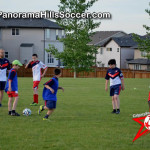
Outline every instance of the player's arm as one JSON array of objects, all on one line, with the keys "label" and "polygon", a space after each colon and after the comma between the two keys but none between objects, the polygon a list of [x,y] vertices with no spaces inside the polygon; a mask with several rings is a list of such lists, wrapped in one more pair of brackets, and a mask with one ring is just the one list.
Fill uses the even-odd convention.
[{"label": "player's arm", "polygon": [[11,84],[12,80],[7,81],[9,82],[9,84],[8,91],[11,92],[12,91],[11,86]]},{"label": "player's arm", "polygon": [[49,89],[52,93],[53,94],[55,92],[51,86],[54,84],[54,80],[52,78],[51,80],[47,82],[44,84],[45,88]]},{"label": "player's arm", "polygon": [[105,77],[106,80],[105,85],[105,89],[106,93],[108,90],[108,86],[109,78],[110,78],[108,74],[108,70]]},{"label": "player's arm", "polygon": [[25,69],[29,68],[30,64],[32,61],[31,59],[25,67]]},{"label": "player's arm", "polygon": [[10,77],[8,79],[8,85],[9,83],[8,91],[11,92],[12,91],[11,86],[12,81],[14,78],[16,74],[17,73],[13,71],[10,73]]},{"label": "player's arm", "polygon": [[47,66],[44,70],[43,75],[42,73],[41,78],[44,77],[47,71],[48,67]]},{"label": "player's arm", "polygon": [[58,87],[58,89],[61,89],[64,93],[64,88],[62,87]]},{"label": "player's arm", "polygon": [[105,90],[107,93],[108,89],[108,84],[109,80],[106,80],[105,85]]},{"label": "player's arm", "polygon": [[54,91],[49,85],[45,85],[45,87],[51,91],[53,95]]},{"label": "player's arm", "polygon": [[119,76],[121,80],[121,86],[123,87],[121,87],[123,91],[125,89],[124,82],[124,78],[122,73],[120,69],[119,72],[120,73]]}]

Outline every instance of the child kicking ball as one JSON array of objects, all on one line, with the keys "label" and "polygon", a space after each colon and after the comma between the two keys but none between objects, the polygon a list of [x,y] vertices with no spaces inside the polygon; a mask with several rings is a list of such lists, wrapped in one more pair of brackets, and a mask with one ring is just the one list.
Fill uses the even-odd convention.
[{"label": "child kicking ball", "polygon": [[58,79],[61,75],[61,70],[57,68],[56,70],[55,68],[54,74],[55,72],[55,76],[50,80],[44,84],[43,95],[43,100],[45,100],[45,106],[41,105],[38,111],[38,113],[39,115],[42,111],[47,110],[48,110],[47,113],[43,119],[43,120],[47,120],[48,118],[53,112],[56,108],[57,97],[57,93],[58,89],[62,89],[63,91],[65,90],[61,87],[59,87],[59,84]]}]

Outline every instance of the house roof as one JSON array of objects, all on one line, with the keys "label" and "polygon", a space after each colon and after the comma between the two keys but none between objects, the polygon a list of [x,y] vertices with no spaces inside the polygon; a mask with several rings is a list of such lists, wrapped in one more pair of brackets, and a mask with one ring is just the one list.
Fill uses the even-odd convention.
[{"label": "house roof", "polygon": [[98,31],[94,33],[90,38],[92,41],[88,43],[94,45],[99,45],[104,42],[106,42],[106,40],[107,40],[114,36],[118,33],[122,33],[127,34],[121,31]]},{"label": "house roof", "polygon": [[136,59],[126,62],[129,64],[135,64],[148,65],[150,64],[150,60],[149,59],[145,59],[139,58],[140,59]]},{"label": "house roof", "polygon": [[35,44],[31,43],[23,43],[19,46],[22,47],[31,47]]},{"label": "house roof", "polygon": [[1,17],[0,18],[0,28],[14,28],[12,27],[19,28],[45,28],[60,29],[64,29],[61,27],[56,23],[50,20],[42,18],[43,19],[25,19],[21,18],[13,19],[15,18],[11,19],[5,19]]},{"label": "house roof", "polygon": [[121,47],[132,47],[138,44],[137,43],[137,42],[134,41],[133,38],[132,34],[130,34],[120,37],[113,37],[104,43],[102,46],[106,46],[111,40],[113,40]]}]

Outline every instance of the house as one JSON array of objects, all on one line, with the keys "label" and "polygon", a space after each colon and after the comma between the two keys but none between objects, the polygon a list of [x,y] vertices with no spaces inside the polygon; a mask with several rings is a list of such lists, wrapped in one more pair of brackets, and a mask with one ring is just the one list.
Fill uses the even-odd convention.
[{"label": "house", "polygon": [[138,70],[150,70],[150,60],[148,59],[147,59],[146,55],[147,57],[147,53],[145,51],[141,51],[138,49],[138,45],[137,44],[131,48],[134,48],[134,59],[127,62],[128,66],[129,69]]},{"label": "house", "polygon": [[58,37],[63,39],[64,35],[64,30],[58,25],[56,23],[46,19],[6,19],[0,18],[0,48],[3,48],[5,51],[5,57],[7,57],[11,62],[15,59],[19,59],[23,64],[27,63],[30,60],[33,53],[37,53],[39,57],[39,61],[40,60],[50,67],[57,67],[60,62],[54,58],[51,54],[46,52],[44,48],[49,48],[49,44],[53,44],[59,51],[63,51],[63,43],[58,40]]},{"label": "house", "polygon": [[127,35],[125,32],[121,31],[97,31],[90,37],[91,41],[90,43],[89,41],[89,45],[92,45],[99,46],[103,44],[111,38],[114,37],[121,37]]},{"label": "house", "polygon": [[101,47],[98,49],[97,60],[97,66],[102,67],[108,67],[108,61],[111,59],[116,59],[117,67],[124,69],[128,68],[127,61],[127,60],[131,60],[134,59],[134,48],[132,48],[136,43],[133,39],[132,34],[131,34],[120,37],[113,37],[108,40],[105,42],[99,45]]}]

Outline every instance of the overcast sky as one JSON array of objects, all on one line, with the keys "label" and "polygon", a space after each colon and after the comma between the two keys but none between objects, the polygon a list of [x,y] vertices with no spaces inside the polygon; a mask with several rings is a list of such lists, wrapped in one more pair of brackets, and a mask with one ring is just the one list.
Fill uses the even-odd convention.
[{"label": "overcast sky", "polygon": [[[127,33],[132,33],[132,32],[143,35],[146,33],[145,29],[143,28],[143,24],[150,26],[150,18],[148,14],[145,11],[146,8],[150,8],[149,4],[150,0],[98,0],[89,10],[89,12],[109,12],[113,15],[111,20],[99,20],[101,23],[100,27],[95,30],[100,31],[112,31],[119,30],[123,31]],[[58,8],[59,2],[61,0],[0,0],[0,10],[4,12],[35,12],[47,10],[53,10],[57,12],[58,12]]]}]

